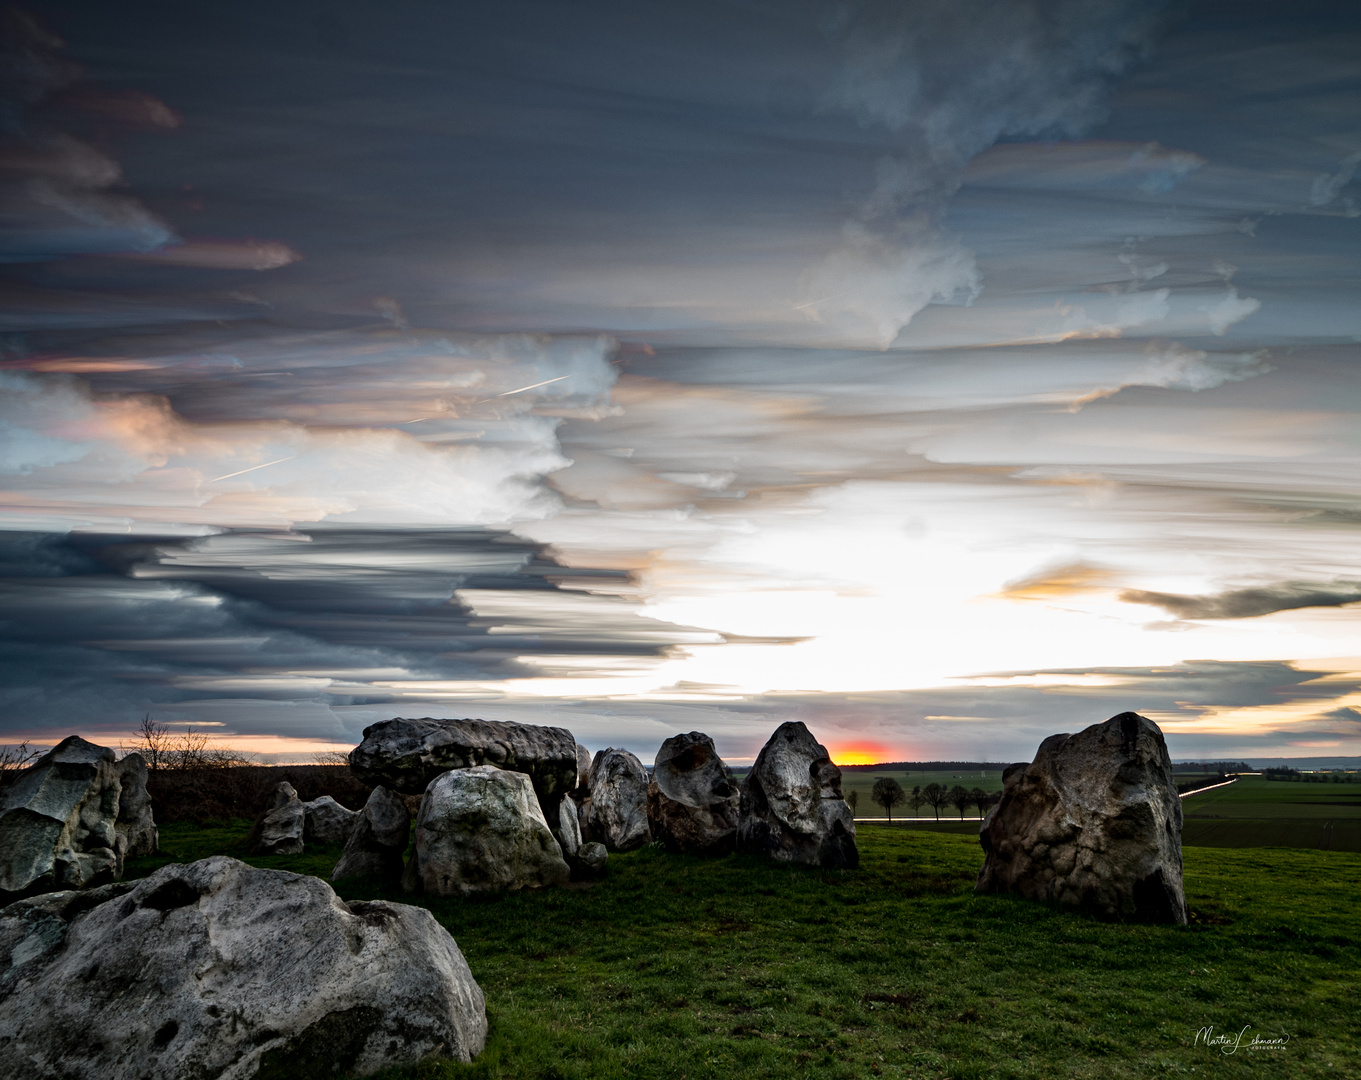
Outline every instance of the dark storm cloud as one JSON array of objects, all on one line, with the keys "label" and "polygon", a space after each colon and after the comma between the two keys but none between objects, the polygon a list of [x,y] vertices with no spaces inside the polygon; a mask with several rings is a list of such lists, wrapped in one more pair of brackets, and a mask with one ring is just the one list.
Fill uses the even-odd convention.
[{"label": "dark storm cloud", "polygon": [[[390,696],[379,684],[385,680],[471,680],[533,675],[539,669],[533,658],[579,654],[643,662],[664,656],[676,643],[719,639],[637,616],[636,608],[615,594],[627,587],[627,574],[608,570],[574,571],[560,565],[540,546],[488,530],[313,530],[288,534],[227,533],[194,539],[127,539],[108,536],[0,533],[0,707],[11,726],[27,730],[82,723],[124,726],[141,709],[188,699],[254,697],[264,701],[350,702]],[[511,619],[476,614],[481,598],[525,597]]]},{"label": "dark storm cloud", "polygon": [[[119,18],[95,4],[43,4],[70,37],[72,54],[136,70],[189,120],[174,139],[138,142],[136,184],[191,243],[154,253],[185,261],[197,235],[232,235],[243,222],[307,260],[253,285],[284,319],[306,310],[350,311],[368,293],[394,297],[414,324],[490,329],[590,329],[885,345],[925,303],[978,293],[971,253],[940,226],[939,213],[968,159],[1000,138],[1077,136],[1102,118],[1111,86],[1157,37],[1163,0],[977,0],[912,4],[812,2],[737,4],[707,0],[665,6],[599,1],[574,5],[513,0],[497,5],[407,8],[399,15],[360,1],[332,4],[321,22],[309,11],[254,2],[215,12],[154,7]],[[86,260],[78,275],[126,275],[129,268]]]},{"label": "dark storm cloud", "polygon": [[1270,586],[1232,590],[1210,595],[1190,596],[1138,590],[1124,590],[1119,598],[1128,603],[1158,606],[1180,619],[1233,619],[1257,617],[1279,611],[1320,607],[1338,607],[1361,602],[1361,582],[1336,581],[1329,584],[1291,582]]},{"label": "dark storm cloud", "polygon": [[[62,41],[24,13],[10,8],[0,15],[0,152],[0,263],[33,262],[79,253],[149,251],[174,238],[170,228],[133,197],[118,190],[123,179],[119,165],[104,153],[53,124],[41,111],[60,92],[80,83],[81,68],[61,54]],[[177,123],[168,109],[157,115],[157,102],[143,94],[141,117],[161,116],[168,127]],[[74,93],[67,101],[79,102]]]}]

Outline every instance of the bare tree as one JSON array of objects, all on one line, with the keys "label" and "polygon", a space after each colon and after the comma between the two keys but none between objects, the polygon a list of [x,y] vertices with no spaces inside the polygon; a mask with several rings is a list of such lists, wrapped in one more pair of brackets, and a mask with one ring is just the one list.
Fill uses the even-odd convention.
[{"label": "bare tree", "polygon": [[169,765],[167,759],[170,749],[170,734],[165,726],[154,721],[148,712],[143,718],[138,728],[131,746],[123,744],[122,749],[129,752],[137,752],[144,760],[149,770],[156,771]]},{"label": "bare tree", "polygon": [[907,797],[907,803],[912,809],[914,816],[919,812],[921,807],[925,804],[926,800],[920,785],[913,787],[912,791]]},{"label": "bare tree", "polygon": [[[319,752],[313,755],[313,763],[317,765],[336,765],[349,766],[349,752],[341,750],[329,750]],[[852,798],[856,793],[854,791],[846,798],[854,810],[854,802]]]},{"label": "bare tree", "polygon": [[993,798],[992,794],[980,788],[975,787],[970,793],[972,805],[978,809],[980,819],[984,816],[992,804]]},{"label": "bare tree", "polygon": [[872,789],[871,796],[872,801],[884,808],[887,813],[890,825],[892,818],[892,808],[903,803],[906,797],[904,790],[895,779],[888,777],[880,777],[875,782]]},{"label": "bare tree", "polygon": [[195,770],[225,768],[254,763],[251,755],[233,749],[214,745],[206,734],[195,731],[190,725],[183,733],[173,734],[165,725],[155,722],[148,713],[142,720],[132,745],[123,744],[124,751],[140,753],[151,770]]},{"label": "bare tree", "polygon": [[853,789],[844,795],[845,801],[851,809],[853,818],[858,806],[858,799],[859,795],[858,790]]},{"label": "bare tree", "polygon": [[0,791],[4,791],[18,776],[26,768],[40,755],[39,751],[30,749],[26,740],[25,741],[19,744],[0,747]]},{"label": "bare tree", "polygon": [[947,789],[938,783],[932,782],[922,789],[923,800],[932,807],[935,813],[936,820],[939,820],[940,808],[947,804],[949,796]]},{"label": "bare tree", "polygon": [[961,821],[963,820],[965,811],[972,802],[971,792],[961,785],[955,785],[949,790],[948,797],[949,802],[959,811]]}]

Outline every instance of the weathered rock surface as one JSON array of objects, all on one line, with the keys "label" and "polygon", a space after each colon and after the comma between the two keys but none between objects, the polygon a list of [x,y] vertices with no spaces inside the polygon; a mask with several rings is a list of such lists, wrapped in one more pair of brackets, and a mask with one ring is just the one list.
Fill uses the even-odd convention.
[{"label": "weathered rock surface", "polygon": [[574,790],[583,798],[589,793],[589,780],[592,756],[587,748],[578,743],[576,748],[577,756],[577,782]]},{"label": "weathered rock surface", "polygon": [[570,796],[564,796],[560,801],[558,809],[558,827],[554,832],[562,849],[564,857],[570,861],[578,854],[583,842],[579,823],[577,805]]},{"label": "weathered rock surface", "polygon": [[349,810],[337,802],[330,795],[323,795],[316,799],[303,803],[304,815],[304,831],[303,838],[305,843],[344,843],[349,837],[359,817],[359,812]]},{"label": "weathered rock surface", "polygon": [[282,1076],[305,1079],[358,1074],[443,1056],[467,1062],[481,1051],[487,1034],[483,996],[454,940],[425,909],[384,902],[344,903],[318,878],[257,869],[222,856],[164,867],[141,881],[21,900],[0,912],[0,1075],[28,1080],[236,1080]]},{"label": "weathered rock surface", "polygon": [[470,719],[394,719],[365,727],[363,742],[350,753],[351,770],[364,784],[383,785],[406,794],[422,794],[432,780],[447,770],[489,765],[530,775],[542,808],[546,810],[556,806],[558,798],[577,786],[577,752],[574,737],[564,728]]},{"label": "weathered rock surface", "polygon": [[37,760],[9,785],[0,799],[0,903],[33,893],[88,887],[121,879],[126,855],[154,853],[157,849],[157,833],[146,788],[146,767],[140,756],[133,754],[118,762],[113,751],[72,735]]},{"label": "weathered rock surface", "polygon": [[607,870],[608,856],[608,851],[602,843],[596,842],[590,842],[583,845],[578,854],[578,861],[586,876],[593,877],[603,877]]},{"label": "weathered rock surface", "polygon": [[305,808],[296,791],[286,780],[276,785],[266,809],[256,821],[248,838],[248,850],[255,855],[289,854],[301,854],[304,848]]},{"label": "weathered rock surface", "polygon": [[459,895],[561,884],[569,880],[570,872],[559,845],[548,826],[528,775],[487,765],[447,771],[429,784],[417,818],[414,850],[403,877],[404,889],[440,895]]},{"label": "weathered rock surface", "polygon": [[647,844],[651,839],[647,810],[648,777],[646,771],[637,757],[627,750],[608,748],[597,753],[592,763],[589,778],[590,797],[588,814],[590,839],[603,843],[611,851],[629,851]]},{"label": "weathered rock surface", "polygon": [[1043,741],[1029,766],[1011,766],[1005,771],[1003,796],[984,821],[980,836],[986,859],[975,886],[979,892],[1014,892],[1028,898],[1084,908],[1104,918],[1125,918],[1182,924],[1187,921],[1182,879],[1181,838],[1182,812],[1163,735],[1155,723],[1128,711],[1074,735],[1058,734]]},{"label": "weathered rock surface", "polygon": [[125,857],[156,854],[158,850],[158,830],[155,824],[147,785],[148,769],[141,754],[129,753],[117,762],[120,784],[119,807],[114,829],[121,841],[121,854]]},{"label": "weathered rock surface", "polygon": [[333,881],[348,877],[373,876],[396,881],[402,876],[403,857],[409,841],[411,815],[404,799],[379,785],[371,793],[364,807],[359,813],[342,855],[331,875]]},{"label": "weathered rock surface", "polygon": [[648,817],[653,837],[663,842],[669,850],[685,854],[718,855],[730,853],[734,848],[738,821],[739,791],[732,774],[717,753],[712,739],[704,733],[693,732],[674,736],[664,741],[657,755],[648,790]]},{"label": "weathered rock surface", "polygon": [[834,869],[858,867],[858,853],[853,815],[842,796],[840,771],[802,722],[786,722],[778,728],[761,751],[741,788],[736,846],[738,851],[762,855],[776,860]]}]

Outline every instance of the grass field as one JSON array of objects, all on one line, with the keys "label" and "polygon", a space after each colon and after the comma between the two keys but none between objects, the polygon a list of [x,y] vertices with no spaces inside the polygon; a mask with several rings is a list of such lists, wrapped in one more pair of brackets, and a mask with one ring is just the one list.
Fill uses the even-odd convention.
[{"label": "grass field", "polygon": [[1339,851],[1361,852],[1361,784],[1308,783],[1271,781],[1259,776],[1246,776],[1227,786],[1183,799],[1183,844],[1218,847],[1256,847],[1279,846]]},{"label": "grass field", "polygon": [[[1185,849],[1186,887],[1194,923],[1185,927],[1113,924],[1011,898],[974,896],[971,887],[982,857],[975,837],[863,825],[860,831],[861,870],[839,873],[783,868],[739,856],[704,862],[651,848],[611,858],[609,878],[590,887],[520,892],[471,901],[421,899],[457,939],[486,995],[491,1031],[487,1050],[471,1067],[441,1063],[388,1074],[388,1080],[664,1078],[690,1080],[713,1077],[1112,1078],[1188,1075],[1275,1078],[1360,1076],[1361,1056],[1354,1015],[1361,986],[1361,855],[1320,851]],[[241,856],[248,822],[210,829],[170,824],[162,832],[166,857],[129,864],[133,876],[171,858],[190,860],[217,852]],[[1235,1035],[1248,1025],[1246,1037],[1289,1038],[1283,1047],[1230,1054],[1195,1043],[1200,1028]],[[323,848],[306,855],[248,859],[257,865],[324,875],[339,853]],[[407,898],[360,881],[339,887],[344,898]]]}]

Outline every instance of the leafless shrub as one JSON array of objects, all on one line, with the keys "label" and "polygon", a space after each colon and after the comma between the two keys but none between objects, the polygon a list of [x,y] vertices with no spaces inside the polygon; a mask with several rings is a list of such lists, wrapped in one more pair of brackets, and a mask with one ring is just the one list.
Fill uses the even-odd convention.
[{"label": "leafless shrub", "polygon": [[253,764],[255,758],[248,753],[213,744],[208,736],[189,727],[183,733],[173,733],[165,725],[157,723],[147,714],[143,718],[131,744],[121,744],[125,751],[139,753],[145,760],[150,771],[218,769]]},{"label": "leafless shrub", "polygon": [[349,766],[349,752],[342,750],[328,750],[314,754],[312,760],[313,764],[330,766],[334,765]]},{"label": "leafless shrub", "polygon": [[31,765],[41,752],[37,750],[31,750],[26,741],[19,744],[0,747],[0,792],[2,792],[18,777],[19,773]]}]

